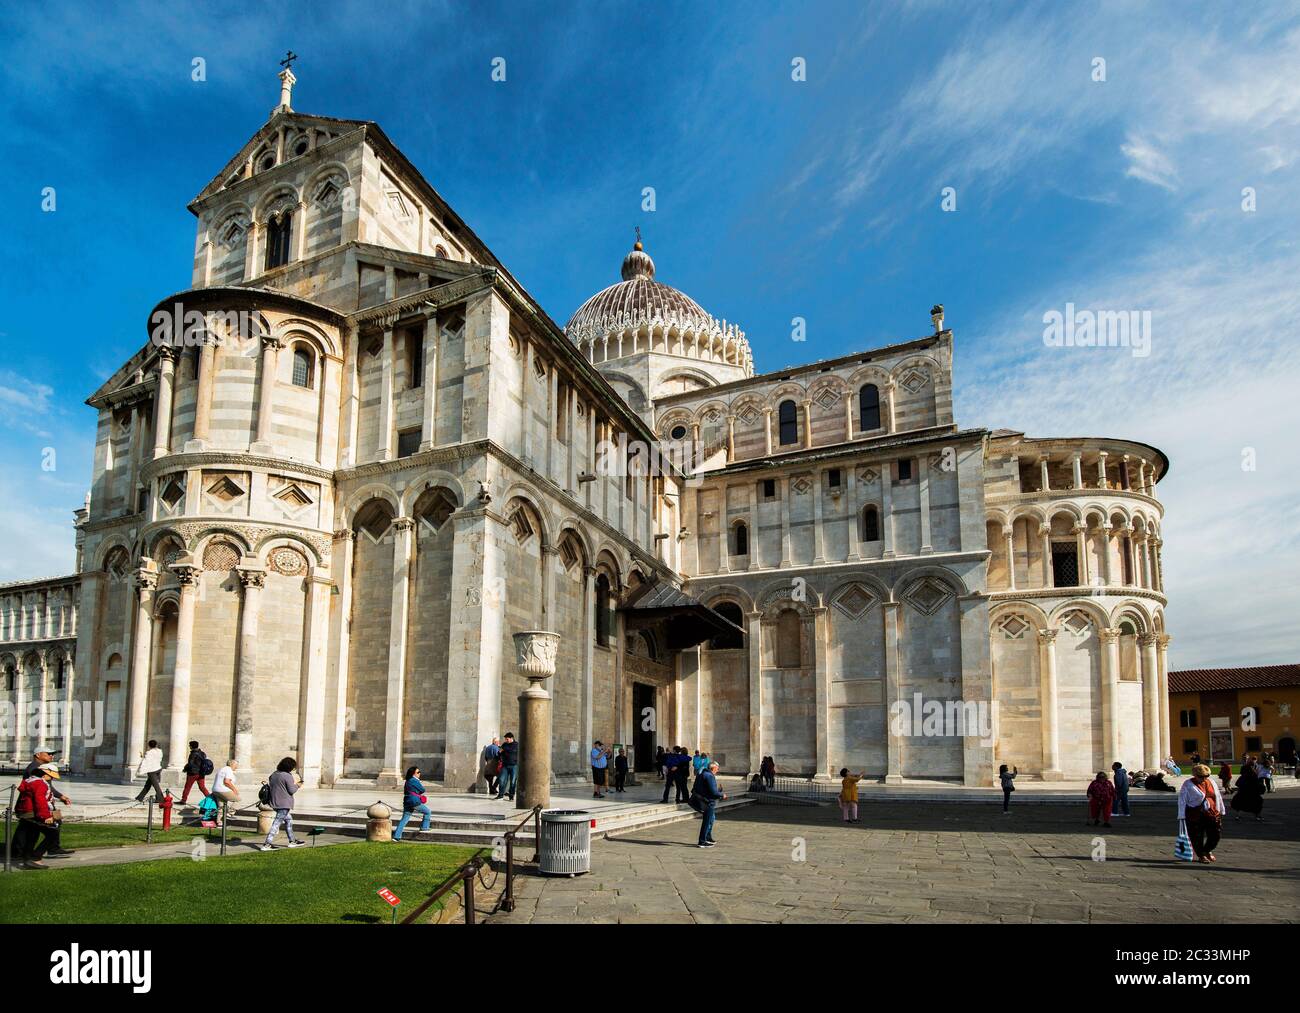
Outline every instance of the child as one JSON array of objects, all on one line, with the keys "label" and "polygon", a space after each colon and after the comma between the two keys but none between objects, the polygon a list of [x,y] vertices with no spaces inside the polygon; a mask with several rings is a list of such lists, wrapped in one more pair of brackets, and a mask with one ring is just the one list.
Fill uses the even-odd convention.
[{"label": "child", "polygon": [[1009,802],[1011,793],[1015,790],[1013,781],[1018,774],[1018,765],[1013,771],[1009,771],[1008,765],[1004,764],[1000,766],[999,776],[1004,798],[1003,813],[1009,813]]},{"label": "child", "polygon": [[843,781],[839,800],[844,822],[849,823],[858,823],[858,783],[865,774],[865,771],[855,776],[850,774],[848,768],[841,768],[840,775]]},{"label": "child", "polygon": [[1114,788],[1104,771],[1098,771],[1094,781],[1090,783],[1087,793],[1089,801],[1089,815],[1093,825],[1103,825],[1110,828],[1111,810],[1115,795]]}]

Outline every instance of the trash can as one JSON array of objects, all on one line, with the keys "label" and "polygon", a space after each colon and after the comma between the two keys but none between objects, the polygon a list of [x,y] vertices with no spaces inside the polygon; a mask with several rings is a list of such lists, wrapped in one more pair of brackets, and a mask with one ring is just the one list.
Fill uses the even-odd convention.
[{"label": "trash can", "polygon": [[540,818],[539,869],[543,875],[564,875],[573,876],[590,871],[591,838],[590,831],[590,814],[586,811],[564,810],[542,811]]}]

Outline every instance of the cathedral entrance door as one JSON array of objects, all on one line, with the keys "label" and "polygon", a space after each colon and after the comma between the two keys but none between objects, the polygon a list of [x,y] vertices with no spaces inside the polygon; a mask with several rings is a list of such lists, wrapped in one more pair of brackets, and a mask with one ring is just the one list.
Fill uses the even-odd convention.
[{"label": "cathedral entrance door", "polygon": [[653,685],[633,681],[632,688],[633,718],[633,769],[637,772],[653,772],[656,744],[656,732],[658,717],[655,707],[656,689]]}]

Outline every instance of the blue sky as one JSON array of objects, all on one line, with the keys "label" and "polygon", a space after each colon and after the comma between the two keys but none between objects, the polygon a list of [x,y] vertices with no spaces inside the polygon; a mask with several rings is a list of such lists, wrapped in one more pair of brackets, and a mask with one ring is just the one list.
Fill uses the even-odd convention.
[{"label": "blue sky", "polygon": [[[9,143],[0,210],[6,312],[0,322],[0,461],[10,482],[0,521],[9,536],[0,581],[72,569],[72,514],[89,482],[95,414],[81,403],[143,340],[148,309],[189,282],[195,222],[184,206],[266,118],[278,97],[278,61],[288,47],[298,53],[295,109],[377,121],[561,325],[589,294],[612,282],[638,224],[663,280],[746,330],[762,371],[926,334],[930,304],[943,301],[956,337],[957,421],[1045,435],[1117,435],[1153,443],[1167,452],[1165,552],[1173,667],[1298,661],[1300,454],[1296,453],[1300,139],[1300,19],[1278,4],[1245,14],[1214,4],[517,3],[284,4],[272,8],[191,4],[10,7],[0,15],[0,122]],[[1045,347],[1042,314],[1075,306],[1152,312],[1152,353]],[[807,341],[791,341],[791,318],[807,320]],[[57,211],[41,211],[43,188],[55,187]],[[655,187],[656,211],[642,211],[642,188]],[[506,59],[506,81],[491,81],[493,58]],[[943,188],[956,189],[956,212],[941,209]],[[206,60],[206,81],[191,81],[193,58]],[[41,470],[44,447],[58,453],[54,471]],[[791,80],[794,58],[806,61],[806,81]],[[1242,209],[1244,187],[1254,188],[1255,211]]]}]

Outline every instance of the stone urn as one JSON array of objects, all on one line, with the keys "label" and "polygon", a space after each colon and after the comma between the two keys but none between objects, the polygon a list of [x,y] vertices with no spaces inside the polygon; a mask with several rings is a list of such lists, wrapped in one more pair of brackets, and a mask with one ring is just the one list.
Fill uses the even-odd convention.
[{"label": "stone urn", "polygon": [[258,813],[258,833],[264,837],[270,833],[275,816],[275,811],[269,806],[259,802]]},{"label": "stone urn", "polygon": [[515,662],[517,670],[535,683],[539,683],[555,674],[556,659],[560,634],[554,632],[533,630],[517,632],[513,636],[516,658]]},{"label": "stone urn", "polygon": [[367,832],[366,836],[368,841],[392,841],[392,809],[382,801],[377,801],[367,809]]}]

